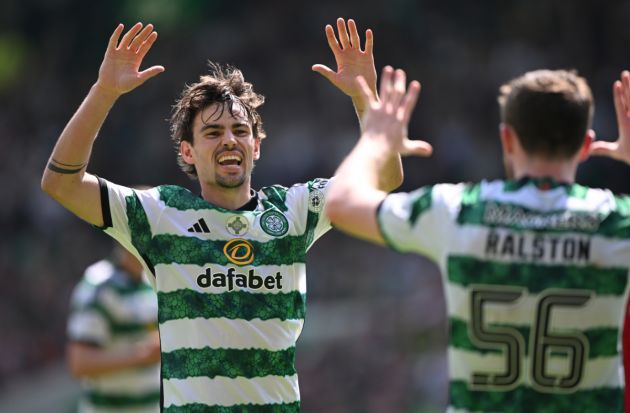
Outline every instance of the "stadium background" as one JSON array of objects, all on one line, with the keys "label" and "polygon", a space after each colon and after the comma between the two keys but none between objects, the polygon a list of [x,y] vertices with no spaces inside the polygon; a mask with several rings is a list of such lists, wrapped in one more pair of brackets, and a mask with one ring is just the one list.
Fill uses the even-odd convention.
[{"label": "stadium background", "polygon": [[[40,192],[39,177],[56,138],[94,81],[110,33],[120,20],[128,26],[138,21],[155,23],[159,36],[144,65],[163,64],[167,71],[118,101],[100,134],[88,169],[121,185],[175,183],[197,190],[197,185],[177,169],[166,122],[172,103],[186,82],[193,82],[205,70],[206,59],[235,64],[267,99],[261,113],[268,133],[254,177],[254,187],[275,183],[288,185],[318,176],[329,177],[358,136],[358,126],[349,100],[309,68],[314,62],[336,67],[322,29],[338,17],[355,18],[361,31],[370,26],[375,32],[375,54],[378,72],[385,63],[406,69],[409,76],[423,82],[422,95],[410,129],[410,136],[425,138],[435,146],[435,155],[429,160],[405,160],[406,178],[402,190],[437,181],[450,182],[502,177],[498,135],[497,86],[524,71],[539,68],[575,68],[591,82],[596,100],[595,128],[600,139],[617,136],[610,87],[623,68],[630,68],[630,2],[544,0],[471,2],[462,0],[396,0],[375,2],[321,0],[309,3],[281,1],[123,0],[96,2],[72,0],[2,0],[0,7],[0,177],[0,413],[70,412],[77,388],[63,366],[65,323],[70,290],[85,267],[109,252],[109,238],[75,218]],[[308,309],[305,331],[298,345],[298,363],[304,413],[440,412],[446,403],[445,318],[439,277],[434,266],[419,257],[401,255],[331,232],[310,251]],[[627,167],[596,158],[580,168],[579,183],[609,187],[618,192],[630,192]]]}]

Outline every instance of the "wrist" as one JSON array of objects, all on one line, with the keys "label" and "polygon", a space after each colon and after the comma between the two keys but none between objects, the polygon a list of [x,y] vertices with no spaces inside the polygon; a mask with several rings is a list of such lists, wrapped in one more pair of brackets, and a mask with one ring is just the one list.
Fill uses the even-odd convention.
[{"label": "wrist", "polygon": [[117,100],[122,94],[114,89],[103,84],[98,81],[92,86],[92,91],[97,94],[101,97],[113,102]]}]

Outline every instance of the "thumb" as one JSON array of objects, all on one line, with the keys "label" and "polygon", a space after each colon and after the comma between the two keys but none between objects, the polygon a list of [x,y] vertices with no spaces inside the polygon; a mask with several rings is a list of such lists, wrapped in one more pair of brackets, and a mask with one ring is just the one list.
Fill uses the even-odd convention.
[{"label": "thumb", "polygon": [[333,70],[326,66],[321,64],[316,64],[312,66],[312,70],[320,74],[330,81],[334,83],[333,80],[336,74]]},{"label": "thumb", "polygon": [[410,140],[407,138],[405,138],[402,143],[402,148],[400,154],[404,156],[416,156],[427,157],[431,155],[433,151],[432,146],[427,142],[420,140]]},{"label": "thumb", "polygon": [[589,154],[593,156],[603,156],[612,158],[616,158],[616,154],[618,147],[618,142],[598,141],[594,141],[590,147]]},{"label": "thumb", "polygon": [[153,66],[143,71],[138,74],[139,78],[144,82],[153,77],[165,71],[165,68],[162,66]]}]

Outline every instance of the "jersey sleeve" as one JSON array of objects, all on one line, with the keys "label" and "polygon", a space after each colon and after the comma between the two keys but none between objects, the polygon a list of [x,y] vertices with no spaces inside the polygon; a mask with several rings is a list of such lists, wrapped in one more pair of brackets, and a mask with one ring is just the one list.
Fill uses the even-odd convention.
[{"label": "jersey sleeve", "polygon": [[98,295],[99,291],[97,287],[83,280],[74,289],[71,300],[71,308],[67,324],[67,334],[69,341],[82,343],[100,346],[104,346],[110,340],[111,334],[110,325],[102,305],[100,305]]},{"label": "jersey sleeve", "polygon": [[380,205],[377,218],[381,233],[385,241],[391,248],[400,252],[413,252],[426,256],[435,262],[439,262],[441,258],[445,255],[460,207],[463,185],[442,184],[438,185],[423,187],[409,193],[396,193],[388,195]]},{"label": "jersey sleeve", "polygon": [[[115,184],[99,177],[98,179],[101,193],[101,200],[104,226],[100,229],[117,241],[140,261],[148,272],[154,274],[153,266],[147,255],[152,237],[151,232],[152,222],[156,223],[160,213],[158,192],[156,188],[145,190],[138,190]],[[153,277],[147,277],[153,286]]]}]

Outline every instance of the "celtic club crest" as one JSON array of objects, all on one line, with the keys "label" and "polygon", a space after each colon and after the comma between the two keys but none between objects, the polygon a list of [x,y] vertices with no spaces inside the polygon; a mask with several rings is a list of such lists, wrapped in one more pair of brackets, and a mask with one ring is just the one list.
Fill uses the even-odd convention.
[{"label": "celtic club crest", "polygon": [[288,230],[288,222],[285,216],[279,212],[274,210],[271,210],[266,212],[261,216],[260,220],[260,224],[262,228],[267,234],[278,237],[284,235]]}]

